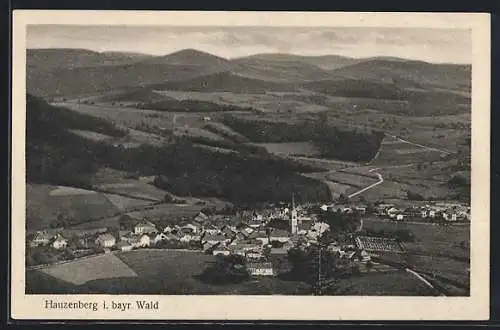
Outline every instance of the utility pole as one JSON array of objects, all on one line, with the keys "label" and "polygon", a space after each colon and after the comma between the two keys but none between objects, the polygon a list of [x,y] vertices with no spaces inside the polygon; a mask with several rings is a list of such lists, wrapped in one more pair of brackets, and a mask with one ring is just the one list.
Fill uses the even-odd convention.
[{"label": "utility pole", "polygon": [[322,251],[322,247],[323,246],[319,245],[318,254],[318,286],[317,284],[318,290],[317,295],[321,295],[322,293],[322,288],[321,265],[322,261],[321,259]]}]

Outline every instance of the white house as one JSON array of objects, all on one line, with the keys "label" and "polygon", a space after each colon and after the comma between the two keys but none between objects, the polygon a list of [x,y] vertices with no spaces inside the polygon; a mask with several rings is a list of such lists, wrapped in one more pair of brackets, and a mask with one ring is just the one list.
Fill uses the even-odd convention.
[{"label": "white house", "polygon": [[116,244],[116,240],[114,236],[108,233],[106,233],[98,236],[95,241],[96,245],[106,248],[108,248],[112,247]]},{"label": "white house", "polygon": [[192,224],[187,224],[183,226],[182,225],[181,229],[187,229],[191,230],[191,232],[196,234],[197,233],[198,233],[200,229],[199,227]]},{"label": "white house", "polygon": [[174,229],[174,228],[168,225],[164,228],[163,232],[165,233],[169,233],[173,231]]},{"label": "white house", "polygon": [[157,231],[156,226],[152,223],[145,219],[142,221],[134,227],[134,232],[135,234],[139,234],[152,233]]},{"label": "white house", "polygon": [[192,237],[192,235],[188,234],[184,234],[180,237],[180,241],[186,243],[190,241],[191,241]]},{"label": "white house", "polygon": [[56,249],[61,249],[67,247],[68,241],[62,235],[58,234],[57,235],[52,243],[52,246]]},{"label": "white house", "polygon": [[442,215],[445,220],[448,221],[457,221],[457,214],[453,212],[444,212]]},{"label": "white house", "polygon": [[148,235],[144,234],[140,237],[139,244],[139,246],[144,247],[149,247],[151,243],[151,239]]},{"label": "white house", "polygon": [[312,226],[312,230],[313,229],[316,231],[321,235],[322,234],[326,231],[330,229],[330,227],[327,223],[321,222],[317,222]]},{"label": "white house", "polygon": [[224,247],[218,246],[213,251],[213,255],[222,255],[226,256],[230,255],[230,250]]},{"label": "white house", "polygon": [[274,270],[271,262],[265,262],[263,263],[249,263],[247,264],[247,268],[252,276],[274,276]]},{"label": "white house", "polygon": [[131,251],[133,248],[133,246],[126,242],[121,241],[123,242],[118,242],[116,245],[120,250],[124,252],[127,251]]}]

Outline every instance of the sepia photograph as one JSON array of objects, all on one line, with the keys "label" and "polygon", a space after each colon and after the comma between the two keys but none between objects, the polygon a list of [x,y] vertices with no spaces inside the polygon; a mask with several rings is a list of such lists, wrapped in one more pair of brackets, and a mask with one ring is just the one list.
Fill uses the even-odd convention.
[{"label": "sepia photograph", "polygon": [[[24,261],[18,270],[24,278],[20,295],[41,297],[39,308],[46,312],[72,310],[122,312],[148,313],[161,310],[159,296],[197,296],[254,297],[290,296],[300,299],[363,297],[451,299],[471,299],[472,264],[489,257],[472,245],[475,222],[487,236],[488,210],[478,219],[471,213],[473,113],[489,116],[487,107],[473,109],[474,35],[472,27],[465,24],[426,26],[379,24],[291,24],[262,24],[215,20],[192,24],[187,20],[167,24],[138,17],[131,25],[121,19],[68,22],[25,20],[22,58],[25,89],[18,95],[25,98],[22,153],[25,158],[23,185],[24,202],[22,223],[16,219]],[[78,298],[90,295],[140,298],[97,301]],[[488,280],[488,264],[476,264],[475,276]],[[475,184],[488,184],[487,175]]]}]

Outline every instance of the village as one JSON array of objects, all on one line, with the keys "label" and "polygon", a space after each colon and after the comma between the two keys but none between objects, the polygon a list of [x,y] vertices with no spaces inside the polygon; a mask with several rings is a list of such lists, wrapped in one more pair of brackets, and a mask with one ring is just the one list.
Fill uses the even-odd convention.
[{"label": "village", "polygon": [[[288,251],[294,247],[318,246],[319,242],[328,250],[337,253],[339,257],[365,266],[374,264],[372,258],[379,253],[388,252],[400,253],[404,251],[404,245],[394,237],[363,236],[361,229],[364,221],[374,218],[397,222],[424,222],[443,225],[466,223],[470,221],[470,207],[454,203],[429,203],[403,208],[394,204],[384,203],[367,204],[359,203],[320,205],[308,204],[296,205],[293,199],[291,203],[271,204],[264,209],[243,211],[233,215],[200,212],[194,217],[186,217],[178,221],[164,225],[160,222],[144,216],[125,214],[120,218],[120,228],[97,228],[82,230],[58,228],[38,231],[28,236],[28,266],[35,267],[58,263],[105,253],[125,252],[137,249],[189,250],[207,254],[224,256],[235,255],[241,256],[246,260],[249,273],[254,276],[275,276],[278,272],[270,260],[270,256],[280,256],[286,258]],[[360,216],[361,222],[349,241],[338,242],[333,240],[326,242],[321,240],[330,229],[329,224],[322,222],[318,216],[328,212],[336,212],[342,214],[356,213]]]}]

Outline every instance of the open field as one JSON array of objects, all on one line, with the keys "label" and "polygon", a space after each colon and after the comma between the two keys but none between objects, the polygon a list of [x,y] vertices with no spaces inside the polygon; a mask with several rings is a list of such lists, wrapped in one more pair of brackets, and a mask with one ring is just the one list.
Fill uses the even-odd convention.
[{"label": "open field", "polygon": [[314,144],[310,142],[284,142],[282,143],[252,143],[252,145],[260,146],[265,148],[269,153],[280,155],[293,156],[310,156],[314,157],[319,156],[320,152],[318,148]]},{"label": "open field", "polygon": [[144,207],[148,205],[152,204],[152,202],[123,196],[114,194],[105,194],[106,197],[121,211],[125,211],[125,210],[137,207]]},{"label": "open field", "polygon": [[112,254],[106,254],[80,260],[55,265],[39,270],[42,272],[63,281],[78,285],[86,283],[93,280],[109,278],[132,277],[138,276],[136,272],[119,258]]},{"label": "open field", "polygon": [[370,219],[364,220],[364,227],[377,230],[388,230],[407,229],[411,231],[416,238],[415,242],[408,242],[404,243],[405,249],[409,255],[410,261],[414,264],[416,271],[436,272],[441,275],[464,284],[468,285],[469,281],[469,277],[467,269],[471,266],[469,261],[470,255],[469,249],[470,243],[470,226],[466,225],[462,226],[448,226],[442,227],[423,223],[417,224],[385,222]]},{"label": "open field", "polygon": [[331,172],[326,175],[327,180],[360,189],[366,187],[375,183],[379,181],[377,177],[374,174],[372,178],[369,172],[365,175],[359,175],[343,172],[336,172]]},{"label": "open field", "polygon": [[[269,294],[273,293],[290,294],[307,294],[309,286],[302,283],[283,281],[276,278],[251,279],[243,283],[227,285],[214,285],[201,282],[196,276],[201,274],[208,265],[214,261],[214,257],[198,252],[193,252],[158,250],[136,250],[115,255],[106,255],[100,260],[87,259],[75,264],[71,263],[65,264],[65,268],[40,271],[28,272],[27,277],[27,285],[32,293],[74,293],[151,294]],[[81,268],[85,268],[79,276],[74,279],[70,278],[68,274],[72,274]],[[89,274],[89,268],[96,276]],[[108,268],[113,268],[112,272]]]},{"label": "open field", "polygon": [[69,131],[79,136],[89,140],[96,141],[108,141],[114,139],[112,136],[107,135],[96,132],[91,131],[81,130],[71,129]]},{"label": "open field", "polygon": [[435,292],[425,284],[410,274],[403,271],[395,271],[391,272],[384,272],[378,273],[374,272],[366,273],[360,276],[341,280],[339,290],[342,295],[361,295],[400,296],[434,296]]},{"label": "open field", "polygon": [[125,107],[103,107],[96,105],[92,105],[69,102],[65,103],[58,103],[53,105],[62,106],[80,113],[106,119],[121,126],[131,128],[143,125],[150,127],[156,126],[161,127],[172,128],[172,119],[175,114],[166,112]]},{"label": "open field", "polygon": [[104,191],[111,194],[120,194],[130,198],[143,199],[153,201],[162,201],[167,193],[167,192],[156,187],[150,184],[146,183],[136,180],[124,180],[121,182],[116,182],[108,184],[104,183],[94,186],[101,191]]},{"label": "open field", "polygon": [[126,213],[133,218],[141,218],[146,217],[153,221],[164,221],[171,220],[183,217],[193,217],[198,213],[204,208],[208,205],[195,205],[183,204],[179,205],[173,204],[162,204],[160,205],[156,205],[150,209]]},{"label": "open field", "polygon": [[277,93],[254,94],[244,93],[222,92],[206,92],[184,91],[175,91],[163,90],[157,92],[180,101],[183,100],[190,100],[207,101],[223,105],[232,105],[240,107],[247,107],[266,112],[280,112],[284,113],[293,112],[319,112],[329,109],[325,106],[320,104],[314,104],[303,98],[305,97],[312,96],[311,92]]},{"label": "open field", "polygon": [[60,191],[59,187],[47,185],[27,184],[27,217],[26,224],[28,231],[36,230],[46,228],[61,215],[68,219],[69,224],[84,222],[92,219],[96,219],[114,215],[120,211],[113,203],[112,204],[104,194],[97,193],[61,195],[51,196],[50,192],[56,189]]},{"label": "open field", "polygon": [[386,137],[383,142],[378,157],[371,162],[371,165],[378,166],[400,164],[409,164],[427,161],[440,160],[442,153],[437,151],[431,150],[399,141],[389,137]]},{"label": "open field", "polygon": [[119,224],[120,214],[118,213],[117,215],[96,220],[93,220],[79,223],[79,224],[70,227],[67,229],[76,230],[90,229],[101,228],[119,228]]},{"label": "open field", "polygon": [[[215,285],[201,282],[197,277],[213,261],[215,257],[196,252],[157,250],[150,250],[146,249],[101,256],[51,267],[47,269],[27,272],[27,283],[31,293],[85,293],[142,294],[245,294],[254,295],[277,294],[300,294],[307,295],[311,294],[311,287],[307,284],[301,282],[289,281],[274,277],[270,278],[253,278],[239,284]],[[431,291],[421,282],[407,273],[396,271],[392,272],[372,272],[356,277],[341,280],[336,294],[347,295],[432,295]]]}]

